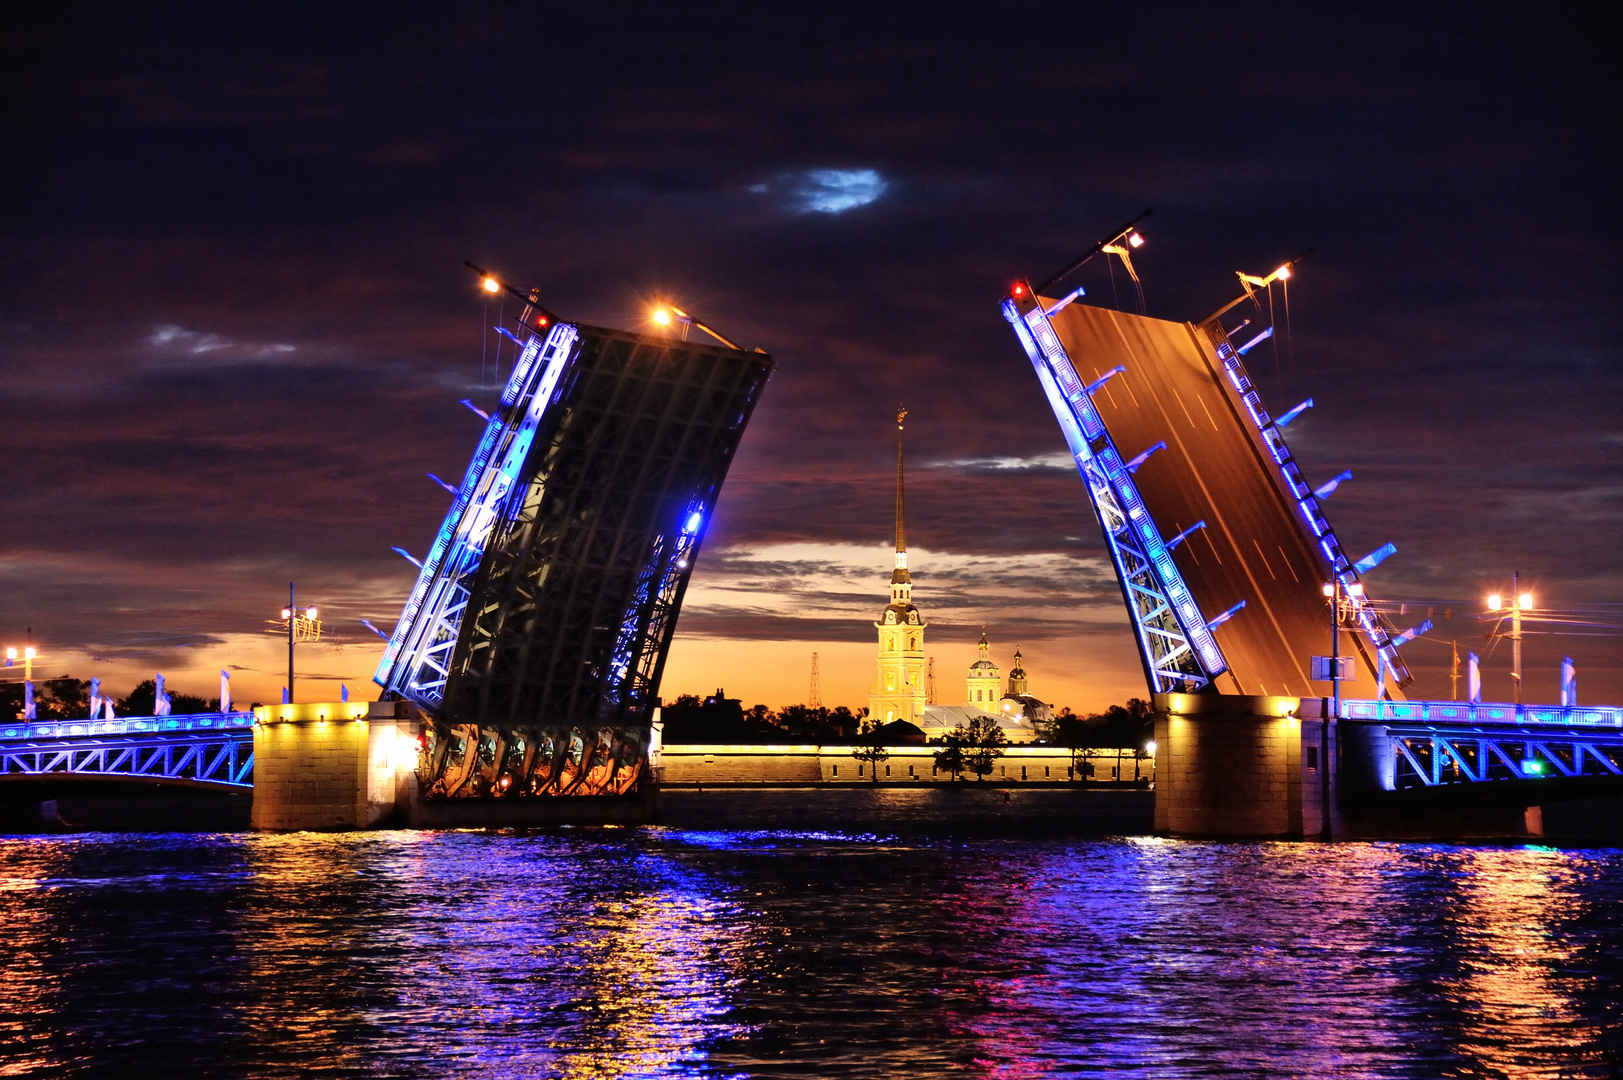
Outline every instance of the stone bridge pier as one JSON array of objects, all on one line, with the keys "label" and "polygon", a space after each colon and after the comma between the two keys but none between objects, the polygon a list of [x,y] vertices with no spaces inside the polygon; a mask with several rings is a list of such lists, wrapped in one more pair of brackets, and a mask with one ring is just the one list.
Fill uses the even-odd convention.
[{"label": "stone bridge pier", "polygon": [[1394,790],[1393,757],[1384,725],[1334,719],[1324,698],[1185,694],[1155,695],[1157,758],[1155,829],[1161,835],[1197,838],[1340,839],[1470,839],[1531,837],[1542,835],[1540,807],[1526,805],[1537,792],[1519,783],[1485,785],[1493,792],[1449,791],[1444,799],[1411,800]]}]

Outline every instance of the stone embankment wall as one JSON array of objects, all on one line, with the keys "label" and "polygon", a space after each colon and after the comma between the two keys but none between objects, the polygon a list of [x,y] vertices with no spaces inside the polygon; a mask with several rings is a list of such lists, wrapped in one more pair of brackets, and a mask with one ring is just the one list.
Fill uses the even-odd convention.
[{"label": "stone embankment wall", "polygon": [[[953,776],[935,767],[933,755],[939,747],[915,746],[889,748],[887,760],[874,764],[854,758],[852,746],[709,744],[668,744],[661,749],[662,781],[665,785],[856,784],[908,784],[951,783]],[[1073,775],[1071,752],[1062,748],[1021,746],[1007,748],[985,780],[996,783],[1069,783],[1081,780],[1112,782],[1154,781],[1155,758],[1136,759],[1133,749],[1094,750],[1091,759],[1078,752]],[[964,774],[960,779],[973,780],[973,774]]]}]

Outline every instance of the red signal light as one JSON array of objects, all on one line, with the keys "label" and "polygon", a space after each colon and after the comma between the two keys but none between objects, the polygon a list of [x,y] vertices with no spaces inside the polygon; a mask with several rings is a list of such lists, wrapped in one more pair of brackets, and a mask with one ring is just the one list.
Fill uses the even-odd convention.
[{"label": "red signal light", "polygon": [[1024,288],[1023,284],[1016,283],[1012,289],[1012,295],[1018,297],[1024,295]]}]

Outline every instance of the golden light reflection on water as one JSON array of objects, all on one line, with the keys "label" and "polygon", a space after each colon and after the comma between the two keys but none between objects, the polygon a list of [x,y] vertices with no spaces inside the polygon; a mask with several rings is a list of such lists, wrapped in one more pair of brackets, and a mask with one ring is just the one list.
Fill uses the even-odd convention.
[{"label": "golden light reflection on water", "polygon": [[469,834],[449,839],[462,856],[449,858],[444,835],[402,833],[385,835],[255,837],[249,848],[259,890],[244,929],[251,943],[252,982],[265,989],[249,1022],[267,1046],[298,1044],[341,1068],[361,1068],[365,1046],[379,1039],[417,1046],[425,1054],[465,1066],[508,1061],[515,1052],[536,1055],[543,1074],[572,1077],[659,1076],[703,1058],[707,1043],[741,1029],[720,1023],[749,933],[749,921],[705,875],[647,853],[606,861],[617,884],[605,886],[576,842]]},{"label": "golden light reflection on water", "polygon": [[1024,1075],[1133,1069],[1162,1075],[1605,1075],[1600,1050],[1618,1013],[1604,959],[1623,952],[1623,854],[1412,845],[973,840],[765,830],[581,829],[522,835],[477,832],[211,837],[106,836],[0,842],[0,901],[10,962],[0,965],[0,1071],[90,1062],[107,1075],[297,1075],[318,1070],[420,1077],[750,1075],[790,1068],[807,1075]]},{"label": "golden light reflection on water", "polygon": [[1463,851],[1449,857],[1458,864],[1459,886],[1451,908],[1460,974],[1449,982],[1462,1012],[1460,1050],[1495,1076],[1570,1076],[1575,1053],[1597,1067],[1604,1065],[1597,1048],[1601,1032],[1585,1020],[1572,1001],[1573,981],[1571,970],[1580,948],[1555,928],[1580,916],[1583,902],[1571,892],[1575,855],[1563,851],[1532,847]]},{"label": "golden light reflection on water", "polygon": [[58,987],[46,961],[53,935],[43,888],[48,881],[61,875],[68,862],[68,845],[44,839],[0,839],[0,930],[7,943],[0,966],[0,1076],[25,1076],[58,1063],[48,1042],[31,1018],[47,1012]]}]

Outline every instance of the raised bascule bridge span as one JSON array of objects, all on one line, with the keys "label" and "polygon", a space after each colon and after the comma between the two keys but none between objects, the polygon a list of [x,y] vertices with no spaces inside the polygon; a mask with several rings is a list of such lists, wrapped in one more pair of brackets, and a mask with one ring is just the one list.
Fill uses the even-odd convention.
[{"label": "raised bascule bridge span", "polygon": [[[1157,730],[1157,827],[1190,835],[1501,834],[1537,829],[1541,801],[1623,791],[1623,708],[1405,701],[1404,688],[1413,683],[1399,646],[1430,629],[1429,621],[1400,631],[1381,614],[1362,578],[1397,550],[1389,543],[1357,558],[1345,551],[1325,513],[1325,501],[1349,472],[1312,485],[1290,452],[1284,431],[1312,400],[1274,415],[1245,367],[1244,355],[1273,336],[1268,288],[1292,273],[1293,261],[1266,277],[1240,273],[1240,296],[1200,322],[1173,322],[1090,305],[1064,281],[1093,256],[1120,257],[1129,276],[1139,217],[1044,283],[1017,282],[1001,309],[1029,358],[1082,478],[1122,592],[1148,687],[1164,717]],[[1350,644],[1352,663],[1334,660]]]},{"label": "raised bascule bridge span", "polygon": [[[360,827],[387,822],[464,825],[647,818],[654,785],[652,714],[680,603],[734,452],[774,365],[765,352],[744,350],[672,307],[670,335],[645,335],[558,320],[537,299],[482,273],[484,285],[519,299],[515,366],[483,431],[444,520],[418,567],[419,573],[376,672],[381,701],[271,706],[245,713],[0,725],[0,781],[87,779],[253,791],[254,824],[265,828]],[[1259,293],[1290,272],[1289,263],[1266,278],[1240,274],[1241,296],[1201,322],[1179,323],[1092,306],[1054,280],[1014,285],[1001,308],[1031,361],[1083,481],[1119,582],[1148,687],[1158,704],[1156,828],[1169,834],[1303,837],[1349,835],[1500,836],[1538,830],[1536,807],[1555,799],[1623,791],[1623,708],[1405,700],[1412,680],[1399,649],[1430,624],[1400,629],[1383,618],[1363,581],[1395,548],[1352,557],[1329,524],[1324,503],[1347,473],[1312,484],[1291,455],[1284,431],[1312,400],[1274,415],[1244,367],[1244,354],[1274,333]],[[1079,259],[1128,251],[1132,224]],[[686,340],[696,328],[716,343]]]},{"label": "raised bascule bridge span", "polygon": [[518,318],[497,328],[518,350],[494,410],[478,412],[486,423],[444,520],[418,565],[418,575],[376,671],[381,701],[283,704],[246,713],[0,725],[0,780],[113,780],[253,790],[253,824],[274,829],[365,827],[392,821],[417,825],[485,825],[646,820],[653,806],[652,722],[660,680],[684,593],[736,449],[774,366],[768,353],[741,348],[678,308],[661,308],[669,334],[641,334],[558,319],[538,298],[479,270],[484,289],[514,296]]}]

